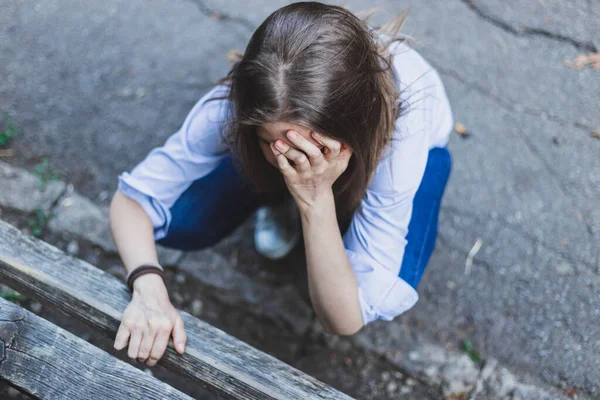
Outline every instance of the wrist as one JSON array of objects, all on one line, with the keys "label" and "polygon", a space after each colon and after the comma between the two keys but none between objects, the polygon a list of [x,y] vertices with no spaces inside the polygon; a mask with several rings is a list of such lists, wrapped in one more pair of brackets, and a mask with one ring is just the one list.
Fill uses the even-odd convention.
[{"label": "wrist", "polygon": [[150,292],[159,291],[163,290],[166,291],[166,287],[164,282],[161,276],[155,273],[148,273],[138,277],[134,279],[133,285],[134,293],[138,294],[144,294]]},{"label": "wrist", "polygon": [[330,189],[323,192],[316,197],[310,204],[306,203],[302,206],[299,206],[300,215],[304,223],[306,223],[315,220],[321,220],[328,215],[333,213],[335,216],[335,205],[333,191]]}]

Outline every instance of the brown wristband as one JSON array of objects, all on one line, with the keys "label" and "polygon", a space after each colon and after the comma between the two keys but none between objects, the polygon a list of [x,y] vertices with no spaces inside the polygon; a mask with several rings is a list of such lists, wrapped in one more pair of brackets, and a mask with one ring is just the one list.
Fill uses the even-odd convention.
[{"label": "brown wristband", "polygon": [[131,272],[127,278],[127,285],[131,292],[133,292],[133,284],[136,278],[145,274],[150,273],[154,273],[159,274],[165,283],[166,285],[166,281],[164,273],[162,269],[155,265],[145,264],[136,268]]}]

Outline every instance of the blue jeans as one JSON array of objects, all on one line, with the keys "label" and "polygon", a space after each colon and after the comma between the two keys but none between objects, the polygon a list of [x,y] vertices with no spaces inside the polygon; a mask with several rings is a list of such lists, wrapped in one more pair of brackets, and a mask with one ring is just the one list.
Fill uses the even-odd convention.
[{"label": "blue jeans", "polygon": [[[259,207],[268,204],[275,204],[281,200],[281,196],[257,192],[239,175],[235,167],[230,153],[223,160],[218,167],[209,174],[193,182],[182,194],[171,208],[172,219],[166,237],[155,242],[163,246],[187,251],[200,249],[214,245],[230,233]],[[403,261],[400,270],[399,276],[416,289],[435,246],[440,206],[445,188],[450,174],[452,161],[448,149],[437,147],[430,150],[425,172],[421,183],[415,195]]]}]

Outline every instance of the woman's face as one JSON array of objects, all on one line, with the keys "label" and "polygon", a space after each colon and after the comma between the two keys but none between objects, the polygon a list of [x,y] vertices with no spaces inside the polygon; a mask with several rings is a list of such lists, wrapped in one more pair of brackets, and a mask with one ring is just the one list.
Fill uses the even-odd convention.
[{"label": "woman's face", "polygon": [[323,152],[323,146],[316,141],[311,135],[312,130],[301,125],[285,122],[279,122],[275,123],[269,123],[257,128],[257,133],[261,150],[267,161],[276,168],[278,167],[277,161],[269,145],[277,140],[282,140],[290,146],[299,150],[287,137],[286,133],[291,130],[296,132],[312,143]]}]

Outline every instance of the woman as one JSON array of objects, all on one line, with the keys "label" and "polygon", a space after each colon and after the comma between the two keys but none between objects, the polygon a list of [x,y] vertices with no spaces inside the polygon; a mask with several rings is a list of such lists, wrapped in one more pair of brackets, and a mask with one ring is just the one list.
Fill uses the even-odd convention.
[{"label": "woman", "polygon": [[[293,199],[305,245],[310,297],[318,318],[327,331],[343,335],[352,334],[376,319],[390,320],[412,307],[418,299],[416,288],[435,245],[439,207],[452,163],[446,146],[453,122],[451,110],[439,74],[416,52],[394,38],[403,21],[397,20],[391,37],[372,29],[344,8],[313,2],[291,4],[272,13],[254,33],[243,56],[232,68],[229,74],[193,107],[180,129],[131,171],[120,175],[118,189],[111,205],[111,231],[129,274],[143,264],[157,264],[155,243],[190,251],[215,244],[258,208],[267,205],[293,222],[294,209],[286,206],[286,194]],[[114,345],[118,350],[129,344],[128,355],[153,367],[163,354],[172,333],[176,350],[183,354],[186,337],[181,318],[170,302],[163,280],[152,272],[134,280],[132,301],[125,312]],[[275,259],[284,255],[295,241],[294,234],[275,236],[263,222],[255,238],[259,251]],[[272,226],[281,225],[282,219],[262,211],[259,221],[271,218]]]}]

